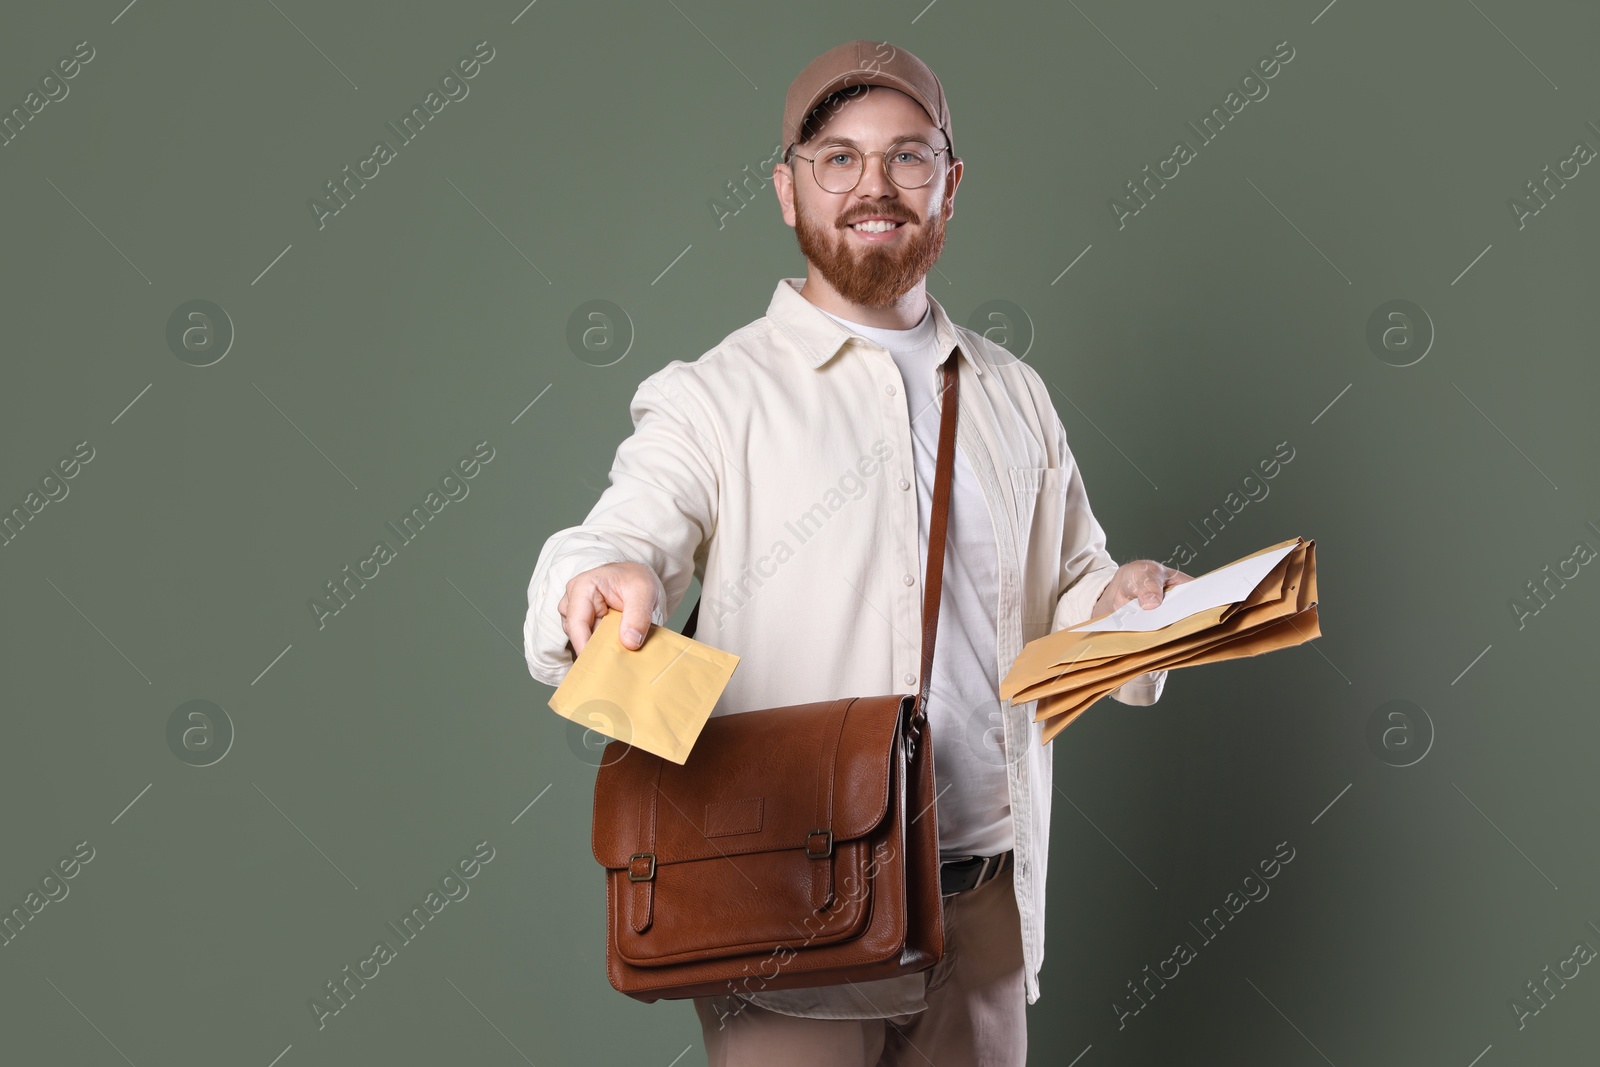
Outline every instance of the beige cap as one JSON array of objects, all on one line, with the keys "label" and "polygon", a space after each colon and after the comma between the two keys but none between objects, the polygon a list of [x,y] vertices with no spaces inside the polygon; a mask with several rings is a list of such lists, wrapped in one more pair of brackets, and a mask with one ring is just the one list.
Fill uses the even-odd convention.
[{"label": "beige cap", "polygon": [[829,94],[854,86],[884,86],[904,92],[920,105],[952,146],[950,112],[940,81],[926,64],[910,52],[885,42],[855,40],[833,48],[814,59],[793,81],[786,96],[781,138],[784,158],[792,146],[802,140],[805,122]]}]

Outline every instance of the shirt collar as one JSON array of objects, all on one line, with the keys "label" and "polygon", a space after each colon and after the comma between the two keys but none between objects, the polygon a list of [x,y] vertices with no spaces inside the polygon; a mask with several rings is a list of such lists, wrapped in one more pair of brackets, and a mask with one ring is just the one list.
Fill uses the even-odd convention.
[{"label": "shirt collar", "polygon": [[[805,278],[780,278],[767,311],[767,317],[795,343],[808,363],[815,369],[819,369],[835,356],[846,343],[857,337],[802,296],[800,290],[805,283]],[[928,298],[935,326],[936,341],[941,363],[959,343],[954,326],[940,303],[929,294]],[[974,353],[967,351],[968,346],[961,346],[962,355],[977,375],[982,376],[984,369]]]}]

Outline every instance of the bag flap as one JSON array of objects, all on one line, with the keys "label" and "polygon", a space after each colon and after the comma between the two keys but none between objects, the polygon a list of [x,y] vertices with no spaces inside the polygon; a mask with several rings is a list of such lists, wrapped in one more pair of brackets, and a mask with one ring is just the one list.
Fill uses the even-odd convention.
[{"label": "bag flap", "polygon": [[657,864],[784,849],[803,849],[812,830],[831,828],[835,842],[863,837],[888,814],[894,735],[916,702],[914,694],[845,698],[710,717],[705,723],[685,763],[680,765],[615,739],[607,745],[595,785],[591,851],[602,867],[624,869],[635,852],[654,851]]}]

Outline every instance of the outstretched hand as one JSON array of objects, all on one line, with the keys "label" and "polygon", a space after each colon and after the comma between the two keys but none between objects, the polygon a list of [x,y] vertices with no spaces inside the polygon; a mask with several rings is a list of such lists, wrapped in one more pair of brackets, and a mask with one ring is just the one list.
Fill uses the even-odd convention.
[{"label": "outstretched hand", "polygon": [[582,572],[571,579],[557,607],[575,656],[581,653],[591,637],[597,620],[613,610],[621,611],[619,637],[624,649],[637,650],[642,644],[658,600],[658,582],[649,566],[634,562],[613,562]]}]

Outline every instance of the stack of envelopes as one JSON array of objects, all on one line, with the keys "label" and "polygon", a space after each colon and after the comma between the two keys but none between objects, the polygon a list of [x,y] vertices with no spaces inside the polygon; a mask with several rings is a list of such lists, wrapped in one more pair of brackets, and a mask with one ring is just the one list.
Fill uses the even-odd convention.
[{"label": "stack of envelopes", "polygon": [[1318,621],[1314,541],[1297,537],[1254,553],[1164,591],[1164,603],[1146,610],[1135,600],[1110,613],[1028,642],[1001,683],[999,694],[1014,705],[1038,699],[1034,720],[1046,722],[1042,738],[1045,744],[1090,706],[1126,682],[1146,672],[1178,668],[1255,655],[1304,643],[1321,635]]}]

